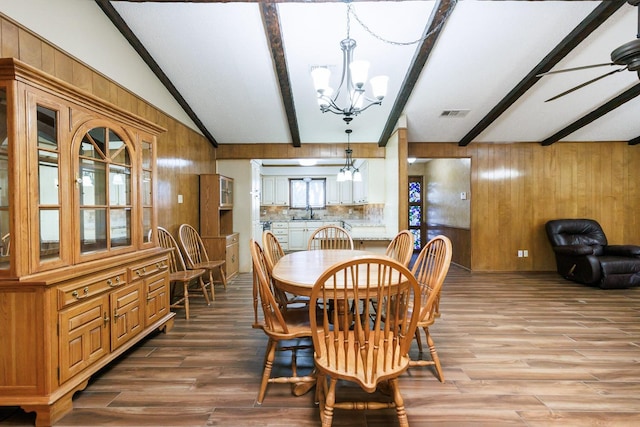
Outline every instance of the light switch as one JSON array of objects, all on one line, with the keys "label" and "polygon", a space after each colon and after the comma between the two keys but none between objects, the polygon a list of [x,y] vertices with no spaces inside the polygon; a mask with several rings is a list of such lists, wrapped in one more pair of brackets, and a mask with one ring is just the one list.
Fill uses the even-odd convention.
[{"label": "light switch", "polygon": [[461,192],[460,195],[460,199],[463,200],[467,200],[467,193],[465,192]]},{"label": "light switch", "polygon": [[178,203],[181,204],[183,203],[183,195],[179,194],[178,197]]}]

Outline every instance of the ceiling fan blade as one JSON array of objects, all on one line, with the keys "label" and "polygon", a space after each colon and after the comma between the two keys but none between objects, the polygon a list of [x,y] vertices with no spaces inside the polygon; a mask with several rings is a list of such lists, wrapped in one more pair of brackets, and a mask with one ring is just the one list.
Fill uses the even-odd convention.
[{"label": "ceiling fan blade", "polygon": [[579,89],[606,77],[615,73],[626,70],[628,67],[622,67],[624,68],[617,69],[590,80],[572,88],[544,101],[547,102],[552,101],[557,99]]},{"label": "ceiling fan blade", "polygon": [[584,66],[577,67],[565,69],[553,71],[537,74],[536,77],[540,77],[548,75],[573,71],[593,68],[605,66],[611,66],[616,65],[615,63],[611,62],[609,63],[605,63],[588,65]]}]

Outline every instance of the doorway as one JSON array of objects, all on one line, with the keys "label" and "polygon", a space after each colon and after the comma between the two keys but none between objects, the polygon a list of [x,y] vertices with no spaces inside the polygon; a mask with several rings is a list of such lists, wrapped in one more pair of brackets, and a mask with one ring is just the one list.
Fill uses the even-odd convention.
[{"label": "doorway", "polygon": [[416,250],[420,250],[424,244],[437,235],[445,235],[452,241],[453,251],[452,261],[456,264],[471,269],[471,232],[470,228],[471,218],[471,158],[424,158],[415,160],[408,168],[409,186],[408,200],[409,212],[409,228],[417,231],[412,231],[416,239],[420,238],[420,246],[416,246]]}]

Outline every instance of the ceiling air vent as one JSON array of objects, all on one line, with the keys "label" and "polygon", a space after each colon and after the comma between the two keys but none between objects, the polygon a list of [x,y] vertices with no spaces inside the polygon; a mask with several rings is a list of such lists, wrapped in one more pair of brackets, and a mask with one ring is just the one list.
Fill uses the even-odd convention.
[{"label": "ceiling air vent", "polygon": [[460,118],[464,117],[468,114],[470,110],[466,109],[454,109],[450,110],[443,110],[441,114],[441,117],[445,117]]}]

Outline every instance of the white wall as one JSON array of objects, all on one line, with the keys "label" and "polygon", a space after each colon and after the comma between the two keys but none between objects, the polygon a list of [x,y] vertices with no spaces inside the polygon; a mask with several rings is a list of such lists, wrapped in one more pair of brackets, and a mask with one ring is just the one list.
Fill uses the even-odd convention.
[{"label": "white wall", "polygon": [[[385,197],[384,216],[387,229],[387,235],[392,236],[398,233],[399,229],[398,227],[399,219],[398,213],[399,187],[398,182],[399,178],[398,141],[398,134],[396,131],[391,137],[387,143],[385,153],[385,164],[384,173],[385,181],[384,185],[385,191]],[[373,173],[370,169],[369,174]]]},{"label": "white wall", "polygon": [[239,233],[239,272],[247,272],[251,271],[251,259],[249,243],[253,232],[252,227],[251,209],[252,185],[251,179],[252,175],[252,168],[250,160],[217,160],[217,173],[234,179],[234,200],[233,215],[234,231]]},{"label": "white wall", "polygon": [[0,0],[0,12],[26,27],[39,36],[118,83],[172,117],[200,133],[197,127],[172,96],[100,8],[94,0]]}]

